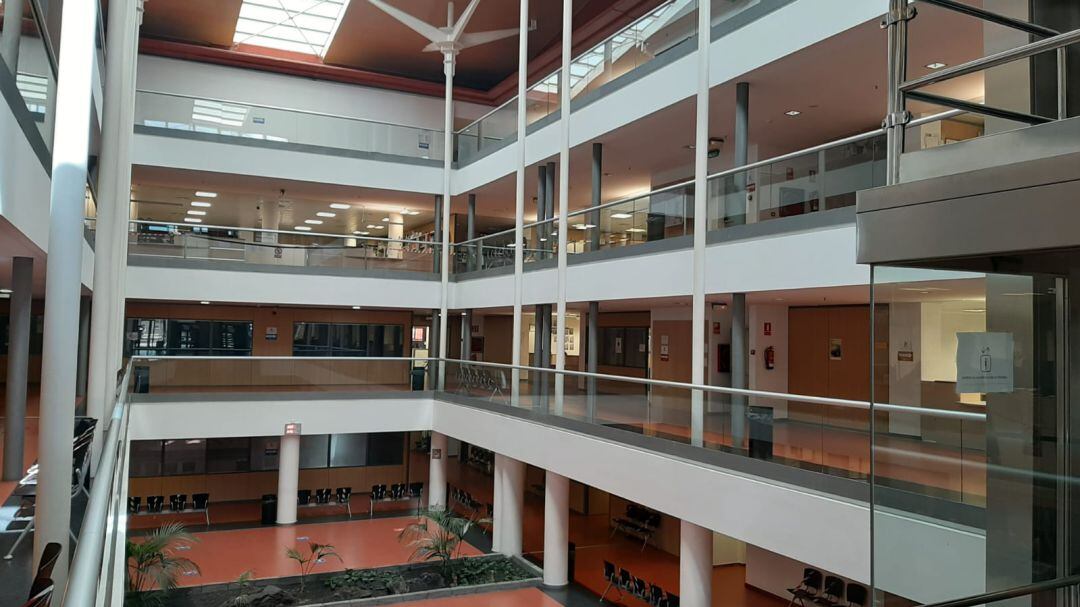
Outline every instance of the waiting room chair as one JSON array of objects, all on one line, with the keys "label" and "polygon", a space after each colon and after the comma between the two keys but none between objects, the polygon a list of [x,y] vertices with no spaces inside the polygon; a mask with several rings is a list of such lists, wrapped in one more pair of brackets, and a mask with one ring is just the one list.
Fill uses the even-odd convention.
[{"label": "waiting room chair", "polygon": [[147,512],[152,513],[161,513],[163,510],[164,500],[164,496],[161,495],[147,496]]},{"label": "waiting room chair", "polygon": [[647,586],[645,581],[635,576],[633,579],[633,595],[643,600],[647,600],[648,595],[647,594],[646,586]]},{"label": "waiting room chair", "polygon": [[62,548],[60,543],[54,542],[48,542],[44,548],[41,556],[35,576],[35,579],[44,579],[51,578],[54,567],[60,555]]},{"label": "waiting room chair", "polygon": [[127,512],[130,514],[136,514],[140,511],[142,502],[142,497],[127,497]]},{"label": "waiting room chair", "polygon": [[306,506],[311,503],[312,491],[307,489],[303,490],[298,490],[298,506]]},{"label": "waiting room chair", "polygon": [[350,519],[352,515],[351,510],[351,499],[352,487],[338,487],[336,490],[336,494],[337,504],[345,506]]},{"label": "waiting room chair", "polygon": [[807,601],[813,601],[821,595],[823,576],[821,572],[812,568],[805,568],[801,582],[794,588],[787,589],[793,595],[788,607],[798,604],[805,607]]},{"label": "waiting room chair", "polygon": [[679,600],[679,596],[674,594],[668,593],[666,597],[664,607],[679,607],[680,602]]},{"label": "waiting room chair", "polygon": [[209,527],[210,523],[209,512],[209,493],[197,493],[192,495],[192,506],[194,510],[204,512],[206,523]]},{"label": "waiting room chair", "polygon": [[633,593],[633,576],[626,568],[620,568],[619,579],[619,588],[624,591],[629,593]]},{"label": "waiting room chair", "polygon": [[187,494],[174,494],[169,497],[170,510],[173,512],[181,512],[186,509],[187,501]]},{"label": "waiting room chair", "polygon": [[419,499],[422,497],[423,489],[423,483],[421,482],[410,483],[408,490],[408,494],[410,498],[415,499]]},{"label": "waiting room chair", "polygon": [[846,605],[849,607],[866,607],[868,599],[868,589],[864,586],[854,583],[848,583],[846,593]]},{"label": "waiting room chair", "polygon": [[51,578],[36,578],[33,583],[29,595],[29,599],[21,607],[49,607],[54,589],[54,584]]},{"label": "waiting room chair", "polygon": [[649,595],[647,601],[651,607],[659,607],[662,605],[664,598],[664,592],[662,588],[654,584],[649,584]]},{"label": "waiting room chair", "polygon": [[316,490],[316,503],[322,505],[326,505],[330,503],[331,499],[332,493],[331,489],[326,488]]},{"label": "waiting room chair", "polygon": [[608,582],[600,598],[600,602],[604,602],[603,601],[610,589],[615,588],[620,594],[620,599],[622,594],[621,588],[619,586],[619,578],[616,573],[616,566],[611,562],[604,560],[603,563],[603,577]]},{"label": "waiting room chair", "polygon": [[820,605],[830,607],[836,605],[842,605],[845,588],[845,581],[837,576],[825,576],[823,588],[821,595],[815,598],[814,602]]}]

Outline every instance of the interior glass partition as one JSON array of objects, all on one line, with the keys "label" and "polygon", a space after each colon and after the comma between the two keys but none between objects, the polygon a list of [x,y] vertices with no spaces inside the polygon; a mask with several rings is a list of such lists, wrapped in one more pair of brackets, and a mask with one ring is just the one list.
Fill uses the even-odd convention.
[{"label": "interior glass partition", "polygon": [[[934,603],[1056,580],[1078,573],[1075,501],[1078,495],[1077,408],[1068,387],[1075,368],[1067,362],[1075,339],[1068,301],[1069,277],[1076,267],[1076,255],[1020,255],[1008,260],[960,260],[929,269],[876,266],[873,271],[873,296],[876,308],[873,343],[873,401],[907,405],[912,409],[893,413],[875,405],[873,437],[873,565],[879,601],[895,605]],[[1073,605],[1062,598],[1075,590],[1058,590],[993,604],[1034,606]],[[896,471],[922,469],[915,483],[897,478]]]}]

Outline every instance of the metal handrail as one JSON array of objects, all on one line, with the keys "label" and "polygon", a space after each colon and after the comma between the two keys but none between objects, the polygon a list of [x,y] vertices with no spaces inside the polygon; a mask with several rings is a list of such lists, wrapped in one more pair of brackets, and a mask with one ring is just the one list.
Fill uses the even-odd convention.
[{"label": "metal handrail", "polygon": [[[341,234],[287,230],[278,230],[233,226],[226,226],[210,224],[198,224],[145,220],[130,220],[128,224],[143,225],[158,225],[194,229],[199,228],[228,230],[290,235],[295,236],[340,238],[341,239],[370,240],[382,242],[414,244],[439,245],[439,243],[431,241],[395,239],[373,236],[363,236],[352,234],[347,235]],[[96,218],[85,218],[84,221],[96,221]]]},{"label": "metal handrail", "polygon": [[84,516],[71,566],[71,572],[63,603],[65,607],[89,607],[95,604],[97,583],[102,573],[101,569],[106,537],[109,501],[115,489],[112,483],[122,441],[126,439],[125,424],[128,411],[127,394],[131,379],[133,366],[129,363],[117,392],[106,436],[102,445],[100,457],[89,496],[87,508]]},{"label": "metal handrail", "polygon": [[923,607],[974,607],[987,605],[1004,600],[1032,595],[1038,593],[1080,585],[1080,575],[1072,575],[1067,577],[1047,581],[1037,582],[1006,590],[985,593],[965,598],[923,605]]},{"label": "metal handrail", "polygon": [[399,123],[347,116],[333,113],[278,106],[190,94],[138,88],[135,93],[159,95],[198,100],[232,104],[251,107],[330,118],[384,125],[415,130],[432,132],[438,134],[442,133],[441,128],[432,128],[412,126]]},{"label": "metal handrail", "polygon": [[[724,170],[708,175],[706,179],[711,180],[737,174],[792,159],[884,135],[885,130],[882,126],[877,129],[820,144],[807,148]],[[567,217],[601,211],[606,208],[631,202],[635,200],[660,194],[693,184],[694,180],[690,179],[665,186],[648,192],[622,198],[568,213]],[[911,128],[969,113],[962,110],[949,110],[909,121],[907,126]],[[506,230],[456,243],[460,246],[476,242],[485,239],[514,233],[515,228]],[[558,221],[558,216],[550,219],[533,222],[522,226],[522,230]]]}]

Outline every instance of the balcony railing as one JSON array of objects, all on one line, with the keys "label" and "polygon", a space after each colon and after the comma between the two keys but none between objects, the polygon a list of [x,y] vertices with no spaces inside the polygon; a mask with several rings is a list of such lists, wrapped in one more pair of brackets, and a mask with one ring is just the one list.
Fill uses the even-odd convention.
[{"label": "balcony railing", "polygon": [[[424,273],[436,272],[440,243],[425,241],[322,233],[138,220],[129,223],[129,256],[148,258],[173,258],[210,262],[231,262],[286,267],[331,268],[366,270],[385,270]],[[93,230],[94,220],[87,220],[89,230]]]},{"label": "balcony railing", "polygon": [[296,109],[164,92],[140,90],[136,95],[136,126],[214,135],[281,144],[296,144],[326,148],[424,159],[441,160],[443,156],[443,132],[436,130]]}]

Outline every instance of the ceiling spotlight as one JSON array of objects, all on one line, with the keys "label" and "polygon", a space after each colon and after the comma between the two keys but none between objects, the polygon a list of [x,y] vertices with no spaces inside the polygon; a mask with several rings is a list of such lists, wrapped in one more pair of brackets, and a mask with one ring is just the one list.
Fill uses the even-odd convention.
[{"label": "ceiling spotlight", "polygon": [[795,110],[790,110],[784,113],[788,116],[791,117],[795,117],[801,115],[801,111]]},{"label": "ceiling spotlight", "polygon": [[303,226],[296,226],[295,225],[294,230],[299,231],[311,231],[312,229],[311,227]]},{"label": "ceiling spotlight", "polygon": [[415,216],[421,214],[421,212],[419,211],[413,210],[415,211],[411,211],[407,214],[410,215]]},{"label": "ceiling spotlight", "polygon": [[614,213],[609,216],[613,219],[628,219],[632,218],[632,214],[628,213],[624,213],[620,212],[621,213]]},{"label": "ceiling spotlight", "polygon": [[365,236],[370,235],[370,231],[354,231],[354,235]]},{"label": "ceiling spotlight", "polygon": [[184,217],[184,221],[190,223],[202,223],[203,220],[195,217]]},{"label": "ceiling spotlight", "polygon": [[316,213],[317,216],[327,218],[332,218],[336,217],[336,213],[328,212],[323,211],[325,212],[320,212]]},{"label": "ceiling spotlight", "polygon": [[380,221],[385,222],[389,222],[391,221],[389,217],[385,217]]},{"label": "ceiling spotlight", "polygon": [[932,70],[938,70],[948,66],[947,64],[940,62],[933,62],[926,65],[925,67]]},{"label": "ceiling spotlight", "polygon": [[575,228],[581,230],[586,230],[591,229],[596,227],[595,225],[591,224],[587,224],[581,223],[583,224],[577,224],[573,226]]},{"label": "ceiling spotlight", "polygon": [[202,305],[210,305],[211,302],[207,301],[200,301],[199,303]]},{"label": "ceiling spotlight", "polygon": [[343,203],[333,203],[329,205],[331,209],[342,210],[348,210],[352,208],[351,205]]},{"label": "ceiling spotlight", "polygon": [[304,223],[311,225],[322,225],[324,222],[321,220],[311,219],[307,219]]},{"label": "ceiling spotlight", "polygon": [[353,311],[354,310],[358,310],[362,309],[361,306],[352,306]]},{"label": "ceiling spotlight", "polygon": [[216,192],[200,191],[195,192],[195,196],[199,197],[210,198],[215,198],[219,195]]},{"label": "ceiling spotlight", "polygon": [[191,201],[191,206],[195,207],[208,208],[212,206],[212,203],[204,201]]},{"label": "ceiling spotlight", "polygon": [[206,211],[194,210],[188,210],[186,215],[199,216],[204,216],[208,213]]}]

